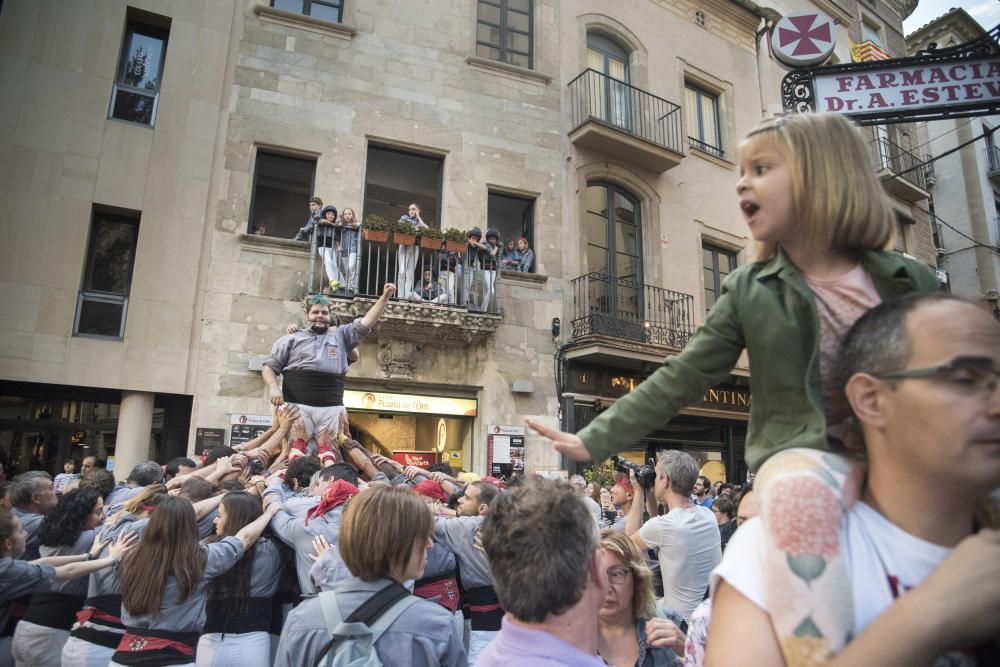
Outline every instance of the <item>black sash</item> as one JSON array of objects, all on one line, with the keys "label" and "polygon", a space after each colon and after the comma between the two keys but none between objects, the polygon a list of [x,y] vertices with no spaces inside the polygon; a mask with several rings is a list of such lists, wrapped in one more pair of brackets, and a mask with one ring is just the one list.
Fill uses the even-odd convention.
[{"label": "black sash", "polygon": [[163,667],[171,665],[187,664],[195,661],[195,652],[201,633],[190,633],[174,632],[144,628],[127,628],[127,634],[141,638],[164,639],[183,644],[191,649],[189,654],[170,647],[160,648],[140,648],[136,650],[121,650],[122,646],[128,640],[122,639],[119,643],[119,648],[112,657],[112,661],[118,664],[139,667],[145,666],[152,667]]},{"label": "black sash", "polygon": [[43,626],[63,630],[70,630],[76,619],[76,613],[83,605],[84,601],[81,597],[54,592],[34,593],[30,604],[23,615],[22,620]]},{"label": "black sash", "polygon": [[272,598],[249,598],[247,602],[247,607],[244,612],[231,614],[227,619],[225,612],[225,599],[208,599],[206,607],[207,620],[203,630],[203,634],[216,633],[229,633],[268,632],[271,626],[272,604]]},{"label": "black sash", "polygon": [[494,588],[489,585],[461,590],[461,595],[463,615],[471,620],[471,629],[482,631],[500,631],[501,622],[504,612]]},{"label": "black sash", "polygon": [[287,402],[317,407],[343,406],[345,375],[334,373],[299,369],[282,371],[282,386],[283,398]]}]

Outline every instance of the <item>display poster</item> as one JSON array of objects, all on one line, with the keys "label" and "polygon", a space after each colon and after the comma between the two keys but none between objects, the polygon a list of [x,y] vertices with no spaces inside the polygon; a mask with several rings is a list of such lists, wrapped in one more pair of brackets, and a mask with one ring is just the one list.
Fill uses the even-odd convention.
[{"label": "display poster", "polygon": [[252,415],[240,413],[231,413],[230,441],[229,446],[232,447],[236,445],[245,443],[250,441],[267,431],[270,427],[272,423],[272,419],[271,415]]}]

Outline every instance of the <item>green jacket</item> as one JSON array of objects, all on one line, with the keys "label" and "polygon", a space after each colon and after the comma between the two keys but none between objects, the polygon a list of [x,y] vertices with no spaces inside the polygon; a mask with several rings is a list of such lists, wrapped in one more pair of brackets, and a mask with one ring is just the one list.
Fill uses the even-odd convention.
[{"label": "green jacket", "polygon": [[[673,419],[684,407],[700,400],[707,390],[727,377],[745,347],[749,352],[752,404],[746,444],[746,461],[754,472],[774,452],[797,447],[828,450],[825,415],[821,399],[819,349],[819,323],[813,295],[797,268],[780,249],[777,257],[765,263],[759,262],[740,267],[724,281],[720,297],[682,353],[667,358],[663,366],[578,433],[596,463],[629,446]],[[939,284],[933,271],[924,264],[893,252],[867,251],[860,257],[883,301],[914,291],[936,292]]]}]

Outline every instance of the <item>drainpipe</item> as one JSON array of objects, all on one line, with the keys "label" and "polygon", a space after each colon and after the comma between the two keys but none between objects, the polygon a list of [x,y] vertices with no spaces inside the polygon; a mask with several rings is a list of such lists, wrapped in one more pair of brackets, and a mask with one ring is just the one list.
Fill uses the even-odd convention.
[{"label": "drainpipe", "polygon": [[736,5],[746,10],[761,19],[762,23],[755,35],[755,49],[756,53],[755,64],[755,73],[758,90],[761,118],[765,117],[767,111],[763,89],[761,82],[761,61],[762,55],[761,38],[767,34],[777,20],[781,19],[781,14],[772,8],[764,8],[752,0],[730,0]]}]

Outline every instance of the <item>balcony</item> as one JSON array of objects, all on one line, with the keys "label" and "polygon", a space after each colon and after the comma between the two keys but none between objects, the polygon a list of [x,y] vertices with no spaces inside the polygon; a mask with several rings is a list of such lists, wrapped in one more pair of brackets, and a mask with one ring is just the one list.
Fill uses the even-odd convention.
[{"label": "balcony", "polygon": [[912,203],[928,198],[928,189],[933,182],[934,176],[932,164],[922,165],[926,160],[906,150],[884,137],[878,137],[871,144],[872,155],[876,170],[887,192],[905,201]]},{"label": "balcony", "polygon": [[1000,147],[994,146],[990,146],[986,148],[987,168],[987,176],[995,183],[1000,184]]},{"label": "balcony", "polygon": [[[443,247],[443,241],[410,237],[384,232],[384,240],[364,238],[364,231],[356,234],[349,248],[342,244],[338,253],[335,231],[318,226],[311,240],[307,290],[308,294],[323,293],[331,297],[333,313],[343,320],[360,316],[367,311],[381,294],[386,282],[396,283],[397,293],[389,304],[379,326],[379,332],[394,340],[439,343],[476,343],[494,333],[502,321],[502,306],[499,301],[500,270],[491,270],[479,259],[470,257],[465,243]],[[399,274],[398,258],[402,248],[412,256],[412,272],[409,280]],[[330,286],[330,274],[342,285]],[[423,281],[426,272],[430,272],[430,283]],[[328,263],[323,253],[332,258],[332,268]]]},{"label": "balcony", "polygon": [[593,272],[572,280],[574,310],[571,325],[571,335],[577,345],[566,354],[567,359],[580,359],[623,367],[638,367],[646,363],[661,363],[666,354],[680,351],[694,333],[693,318],[693,296],[625,279],[614,279],[605,274]]},{"label": "balcony", "polygon": [[571,107],[571,130],[568,137],[575,145],[599,151],[657,173],[662,173],[678,165],[684,156],[685,136],[683,130],[680,106],[592,69],[588,68],[569,84]]}]

